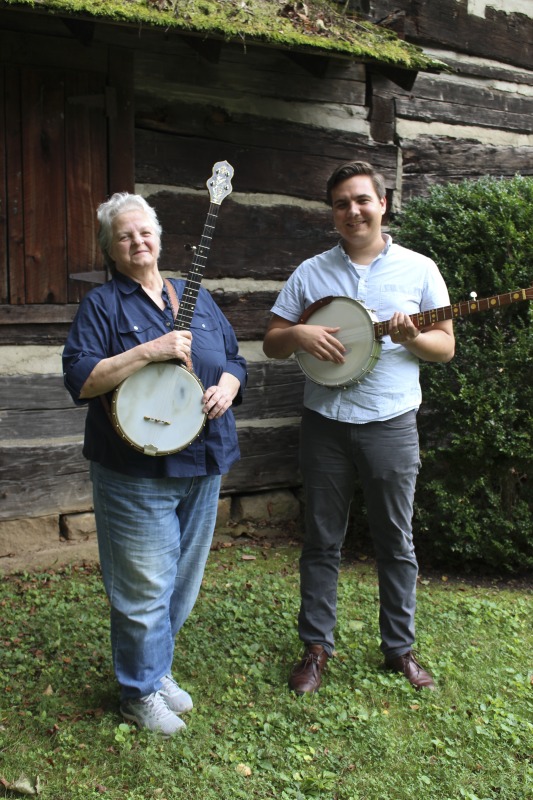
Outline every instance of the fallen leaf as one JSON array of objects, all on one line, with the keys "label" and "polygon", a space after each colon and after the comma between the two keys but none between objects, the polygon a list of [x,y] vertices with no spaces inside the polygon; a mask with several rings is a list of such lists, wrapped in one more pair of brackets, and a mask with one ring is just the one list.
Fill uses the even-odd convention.
[{"label": "fallen leaf", "polygon": [[251,776],[252,772],[251,768],[247,765],[243,763],[240,763],[236,765],[236,769],[237,773],[241,775],[246,777]]},{"label": "fallen leaf", "polygon": [[35,785],[32,785],[28,778],[22,775],[21,775],[18,780],[11,783],[6,787],[9,791],[12,791],[20,794],[29,796],[33,796],[37,794],[39,790],[38,785],[38,781],[36,781]]}]

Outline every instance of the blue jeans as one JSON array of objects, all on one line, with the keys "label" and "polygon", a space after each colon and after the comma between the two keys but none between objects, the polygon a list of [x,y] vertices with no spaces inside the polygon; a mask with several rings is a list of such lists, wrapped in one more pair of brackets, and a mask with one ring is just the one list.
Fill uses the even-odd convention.
[{"label": "blue jeans", "polygon": [[299,633],[303,642],[323,645],[330,654],[334,647],[333,631],[336,623],[337,587],[342,545],[345,537],[355,484],[358,479],[363,490],[370,531],[376,555],[379,585],[381,649],[390,658],[409,652],[414,642],[415,632],[416,584],[418,572],[411,527],[415,488],[419,467],[419,451],[416,413],[412,411],[389,420],[358,425],[331,420],[304,408],[301,430],[300,453],[306,508],[304,543],[300,560],[301,598]]},{"label": "blue jeans", "polygon": [[113,661],[116,677],[121,687],[122,699],[141,697],[158,690],[161,686],[160,679],[171,671],[174,652],[174,638],[187,619],[197,598],[211,544],[216,518],[221,475],[186,478],[137,478],[117,473],[91,461],[91,474],[100,560],[104,584],[111,608],[111,638]]}]

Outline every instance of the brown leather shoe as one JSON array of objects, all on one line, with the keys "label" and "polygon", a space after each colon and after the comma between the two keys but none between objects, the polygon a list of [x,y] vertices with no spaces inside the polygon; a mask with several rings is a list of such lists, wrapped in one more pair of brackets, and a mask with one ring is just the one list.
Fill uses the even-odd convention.
[{"label": "brown leather shoe", "polygon": [[329,657],[327,652],[323,646],[315,644],[313,645],[307,645],[302,659],[293,669],[289,678],[289,687],[299,695],[315,692],[320,688],[322,673],[326,666]]},{"label": "brown leather shoe", "polygon": [[385,667],[393,671],[403,673],[410,683],[418,690],[425,688],[435,690],[435,685],[434,680],[428,672],[424,670],[414,657],[412,650],[404,654],[394,658],[385,659]]}]

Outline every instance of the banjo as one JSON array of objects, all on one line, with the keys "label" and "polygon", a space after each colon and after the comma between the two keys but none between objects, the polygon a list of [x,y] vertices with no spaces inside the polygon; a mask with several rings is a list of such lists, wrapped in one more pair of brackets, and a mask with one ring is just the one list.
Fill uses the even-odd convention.
[{"label": "banjo", "polygon": [[[204,427],[207,418],[202,409],[203,385],[190,366],[176,360],[150,363],[128,377],[114,390],[111,406],[111,421],[117,433],[133,448],[149,456],[162,456],[181,451],[191,444]],[[214,164],[212,176],[207,182],[211,202],[199,245],[196,249],[175,320],[174,330],[189,330],[195,307],[221,202],[232,192],[231,179],[234,173],[232,166],[225,160]],[[174,292],[171,284],[166,282],[168,293]]]},{"label": "banjo", "polygon": [[[379,322],[374,313],[363,306],[359,301],[343,296],[328,296],[317,301],[307,308],[298,321],[299,324],[309,324],[330,327],[341,327],[335,337],[345,346],[344,363],[339,364],[328,361],[322,361],[311,355],[302,351],[295,354],[299,365],[305,375],[317,384],[330,388],[343,389],[358,383],[375,367],[381,352],[381,338],[389,333],[389,321]],[[508,305],[520,301],[533,299],[533,287],[518,290],[478,300],[474,292],[471,300],[460,302],[452,305],[410,315],[410,319],[418,328],[442,321]]]}]

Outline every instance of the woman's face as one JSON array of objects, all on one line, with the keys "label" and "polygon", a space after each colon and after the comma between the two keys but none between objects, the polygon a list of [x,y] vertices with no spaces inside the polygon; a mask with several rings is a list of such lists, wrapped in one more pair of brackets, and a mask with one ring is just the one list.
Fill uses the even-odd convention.
[{"label": "woman's face", "polygon": [[115,263],[116,269],[134,279],[139,278],[145,273],[157,267],[160,248],[159,238],[148,215],[141,209],[131,209],[116,216],[112,222],[112,243],[108,253]]}]

